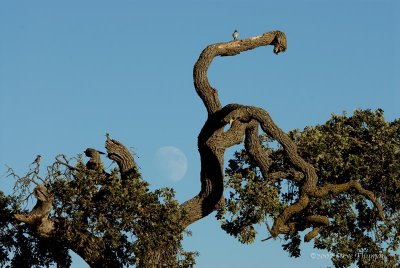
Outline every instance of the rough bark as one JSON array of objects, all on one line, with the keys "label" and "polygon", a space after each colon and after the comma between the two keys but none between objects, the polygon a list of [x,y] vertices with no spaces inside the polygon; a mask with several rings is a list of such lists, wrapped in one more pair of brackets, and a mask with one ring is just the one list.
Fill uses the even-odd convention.
[{"label": "rough bark", "polygon": [[106,147],[108,155],[107,155],[109,159],[116,161],[120,171],[122,179],[136,178],[139,174],[137,165],[132,155],[126,147],[120,142],[114,139],[110,139],[108,133],[106,136]]},{"label": "rough bark", "polygon": [[48,238],[54,230],[54,223],[49,217],[52,207],[52,203],[54,199],[53,195],[50,192],[46,187],[41,185],[37,185],[34,189],[34,195],[38,201],[30,213],[26,214],[16,214],[15,218],[20,221],[30,225],[35,229],[39,236]]}]

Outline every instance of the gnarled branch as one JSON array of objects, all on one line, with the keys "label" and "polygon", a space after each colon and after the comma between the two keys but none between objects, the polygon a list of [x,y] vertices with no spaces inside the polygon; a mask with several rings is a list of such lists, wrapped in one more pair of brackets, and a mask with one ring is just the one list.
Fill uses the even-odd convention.
[{"label": "gnarled branch", "polygon": [[207,75],[207,71],[212,62],[213,59],[218,56],[233,56],[245,51],[254,49],[261,46],[274,45],[274,53],[278,54],[285,51],[287,47],[287,43],[285,33],[278,31],[274,31],[265,33],[262,35],[230,42],[222,43],[217,43],[209,46],[204,49],[194,66],[193,72],[194,84],[197,93],[202,100],[206,108],[209,115],[214,113],[221,109],[221,104],[219,99],[217,90],[210,85]]},{"label": "gnarled branch", "polygon": [[126,147],[120,142],[116,140],[110,138],[108,134],[105,136],[107,137],[106,142],[106,147],[108,155],[107,155],[109,159],[116,161],[116,162],[119,167],[121,175],[121,178],[125,180],[131,178],[137,178],[139,175],[138,168],[134,159],[132,155]]},{"label": "gnarled branch", "polygon": [[[350,182],[345,185],[339,185],[338,188],[327,186],[322,188],[317,186],[318,177],[315,168],[304,160],[297,152],[297,147],[287,134],[280,129],[265,110],[256,107],[231,104],[222,107],[217,90],[210,85],[207,76],[207,71],[214,58],[218,56],[233,56],[245,51],[268,45],[274,45],[274,53],[284,52],[287,47],[285,34],[276,30],[256,37],[224,43],[210,45],[204,49],[194,67],[193,74],[195,90],[202,100],[208,113],[208,118],[199,135],[198,144],[201,161],[201,190],[198,195],[182,204],[182,208],[186,210],[189,216],[187,225],[206,216],[215,209],[223,194],[223,156],[226,148],[240,141],[245,137],[245,147],[250,157],[259,167],[265,180],[278,179],[282,176],[288,176],[288,179],[293,179],[300,183],[299,196],[298,200],[284,209],[282,213],[276,217],[270,232],[273,238],[282,233],[289,233],[299,226],[289,221],[296,214],[302,211],[309,205],[310,199],[320,196],[332,191],[343,192],[352,188],[371,200],[377,208],[381,216],[382,210],[374,195],[357,184]],[[272,161],[263,149],[258,136],[259,127],[271,138],[280,143],[294,168],[288,171],[268,174]],[[329,224],[326,218],[320,218],[316,215],[309,218],[305,221],[315,226],[313,230],[306,235],[305,240],[308,241],[317,235],[321,225]],[[232,125],[230,129],[224,133],[223,127],[228,124]]]},{"label": "gnarled branch", "polygon": [[49,237],[54,230],[54,223],[49,217],[52,207],[52,203],[54,198],[50,191],[46,187],[41,185],[37,185],[34,189],[34,195],[37,199],[37,202],[32,211],[27,214],[19,214],[13,215],[16,219],[29,225],[33,227],[36,231],[39,236],[44,237]]},{"label": "gnarled branch", "polygon": [[[188,216],[185,225],[188,225],[208,215],[217,208],[217,204],[221,201],[223,193],[223,182],[224,174],[223,169],[225,149],[243,140],[245,126],[241,120],[235,121],[236,117],[230,115],[241,105],[232,105],[222,108],[216,89],[212,87],[208,81],[207,71],[214,58],[218,56],[232,56],[248,50],[254,49],[261,46],[274,45],[274,52],[277,54],[286,50],[287,45],[284,33],[277,31],[273,31],[260,36],[224,43],[219,43],[208,46],[204,49],[196,63],[193,70],[194,85],[198,95],[202,100],[208,113],[208,118],[199,135],[198,140],[198,145],[201,161],[201,190],[199,194],[191,199],[182,204],[182,208],[186,211]],[[232,124],[230,130],[226,132],[222,130],[227,123]]]}]

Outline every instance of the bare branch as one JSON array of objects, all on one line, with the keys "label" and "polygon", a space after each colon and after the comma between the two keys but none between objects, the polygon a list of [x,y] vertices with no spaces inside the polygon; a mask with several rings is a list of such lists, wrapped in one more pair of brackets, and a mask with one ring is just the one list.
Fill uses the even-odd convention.
[{"label": "bare branch", "polygon": [[58,164],[62,165],[66,167],[70,170],[75,171],[79,171],[79,169],[70,165],[66,162],[62,162],[62,161],[56,158],[56,164]]},{"label": "bare branch", "polygon": [[272,164],[272,160],[268,156],[265,151],[262,147],[261,142],[258,136],[258,125],[256,121],[249,125],[246,130],[245,143],[245,147],[251,159],[257,164],[260,169],[262,175],[266,180],[269,176],[268,173],[270,165]]},{"label": "bare branch", "polygon": [[307,242],[311,241],[311,240],[317,236],[320,230],[320,228],[318,227],[316,227],[314,228],[304,236],[304,241]]},{"label": "bare branch", "polygon": [[123,144],[116,140],[110,139],[108,133],[107,136],[106,143],[106,147],[108,154],[108,158],[112,160],[116,161],[119,167],[122,179],[135,178],[139,176],[138,168],[135,162],[133,157],[127,148]]},{"label": "bare branch", "polygon": [[287,46],[285,34],[279,31],[275,31],[271,32],[265,33],[263,35],[235,41],[210,45],[204,49],[194,66],[193,72],[194,84],[197,93],[202,100],[207,110],[208,114],[213,114],[222,108],[219,98],[217,90],[210,85],[207,75],[207,71],[212,62],[213,59],[218,56],[233,56],[245,51],[254,49],[261,46],[274,45],[274,53],[277,54],[286,50]]}]

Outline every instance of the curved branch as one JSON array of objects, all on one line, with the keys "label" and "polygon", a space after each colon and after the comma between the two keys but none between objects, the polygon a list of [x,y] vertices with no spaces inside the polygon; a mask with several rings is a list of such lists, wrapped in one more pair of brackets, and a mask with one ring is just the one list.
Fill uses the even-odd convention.
[{"label": "curved branch", "polygon": [[[207,76],[207,71],[213,59],[217,56],[232,56],[248,50],[254,49],[261,46],[274,45],[274,53],[278,54],[285,51],[287,47],[286,37],[285,34],[279,31],[272,31],[256,37],[224,43],[219,43],[208,46],[202,52],[193,69],[194,86],[199,96],[202,100],[208,112],[208,118],[199,135],[198,140],[198,145],[201,161],[201,190],[199,194],[181,205],[186,212],[187,217],[186,222],[186,226],[208,215],[215,210],[223,195],[223,184],[224,174],[223,169],[225,149],[236,143],[244,137],[242,133],[244,129],[242,125],[235,122],[236,117],[232,116],[241,105],[229,105],[223,108],[218,97],[217,90],[210,85]],[[234,123],[231,130],[224,133],[222,128],[228,123]],[[250,123],[242,120],[238,121],[242,123]]]},{"label": "curved branch", "polygon": [[119,167],[122,179],[137,178],[141,175],[138,171],[138,168],[132,155],[126,147],[120,142],[114,139],[110,139],[108,133],[106,136],[106,145],[105,145],[108,155],[107,155],[109,159],[116,161]]},{"label": "curved branch", "polygon": [[317,183],[317,175],[315,170],[313,166],[305,161],[297,152],[297,147],[294,143],[285,132],[278,127],[267,112],[261,108],[250,106],[243,106],[235,104],[236,109],[230,113],[234,117],[238,120],[244,122],[248,122],[252,120],[256,120],[260,125],[263,131],[269,136],[279,142],[287,154],[290,160],[293,165],[304,173],[305,177],[305,181],[302,190],[308,192],[315,190],[315,187]]},{"label": "curved branch", "polygon": [[304,241],[307,242],[311,241],[314,238],[318,235],[321,228],[319,227],[314,227],[313,229],[304,236]]},{"label": "curved branch", "polygon": [[277,54],[286,50],[287,46],[286,35],[282,32],[278,31],[266,32],[262,35],[246,39],[223,43],[218,43],[208,46],[203,50],[194,66],[193,72],[194,84],[197,93],[202,100],[206,108],[209,115],[214,113],[221,109],[221,104],[219,99],[217,90],[210,85],[207,75],[207,71],[212,62],[213,59],[218,56],[233,56],[245,51],[254,49],[261,46],[274,45],[274,53]]},{"label": "curved branch", "polygon": [[198,140],[198,147],[201,159],[201,171],[200,175],[201,179],[201,189],[198,195],[187,201],[182,204],[181,207],[185,213],[184,226],[187,226],[196,221],[208,215],[213,211],[217,209],[219,204],[223,203],[223,185],[224,173],[223,169],[224,161],[224,155],[225,149],[234,145],[242,142],[245,128],[244,125],[238,122],[233,123],[231,128],[227,132],[223,132],[221,125],[222,120],[219,113],[214,116],[209,117],[200,134]]},{"label": "curved branch", "polygon": [[[222,109],[218,96],[217,90],[210,85],[207,76],[207,71],[213,59],[217,56],[233,56],[245,51],[257,48],[261,46],[274,45],[274,53],[278,54],[285,51],[287,47],[286,37],[285,34],[279,31],[273,31],[262,35],[246,39],[225,43],[218,43],[205,48],[194,66],[193,73],[194,85],[197,93],[202,100],[207,110],[209,116],[207,121],[201,131],[198,140],[198,144],[201,162],[201,190],[198,195],[182,204],[182,208],[187,212],[187,217],[186,226],[206,216],[216,209],[216,205],[222,199],[223,189],[223,180],[224,176],[223,169],[223,155],[230,142],[226,142],[229,134],[235,137],[234,140],[238,140],[237,135],[234,131],[223,133],[223,128],[227,123],[231,123],[240,118],[239,122],[246,124],[253,119],[259,121],[264,130],[279,141],[290,151],[294,151],[293,158],[299,162],[303,163],[301,158],[297,156],[296,149],[294,145],[282,130],[276,127],[276,126],[267,114],[269,121],[264,118],[251,117],[242,109],[244,106],[234,104],[226,106]],[[284,220],[285,221],[292,215],[288,215]],[[234,124],[235,128],[241,124]],[[245,120],[246,116],[251,119]],[[270,125],[275,128],[269,129]]]},{"label": "curved branch", "polygon": [[358,193],[364,196],[370,200],[374,205],[378,211],[378,214],[381,219],[384,219],[384,215],[382,206],[381,205],[378,201],[375,195],[371,191],[367,190],[357,181],[352,180],[345,183],[339,184],[326,184],[323,186],[319,187],[316,191],[311,194],[314,197],[323,197],[328,195],[332,195],[335,196],[347,191],[351,189],[355,189]]},{"label": "curved branch", "polygon": [[255,121],[254,123],[249,124],[246,130],[245,143],[245,147],[252,161],[254,161],[258,166],[264,179],[268,179],[269,175],[268,174],[269,168],[272,163],[272,160],[268,156],[265,151],[262,147],[260,140],[258,136],[258,125]]}]

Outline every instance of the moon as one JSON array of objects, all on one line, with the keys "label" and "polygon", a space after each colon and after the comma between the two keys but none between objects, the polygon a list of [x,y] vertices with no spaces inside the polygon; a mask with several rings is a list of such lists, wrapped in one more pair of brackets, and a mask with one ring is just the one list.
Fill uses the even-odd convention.
[{"label": "moon", "polygon": [[187,159],[184,153],[179,149],[173,146],[165,146],[158,149],[155,156],[155,165],[157,169],[158,173],[162,178],[173,182],[177,182],[182,179],[185,175],[187,170],[188,165],[187,163]]}]

